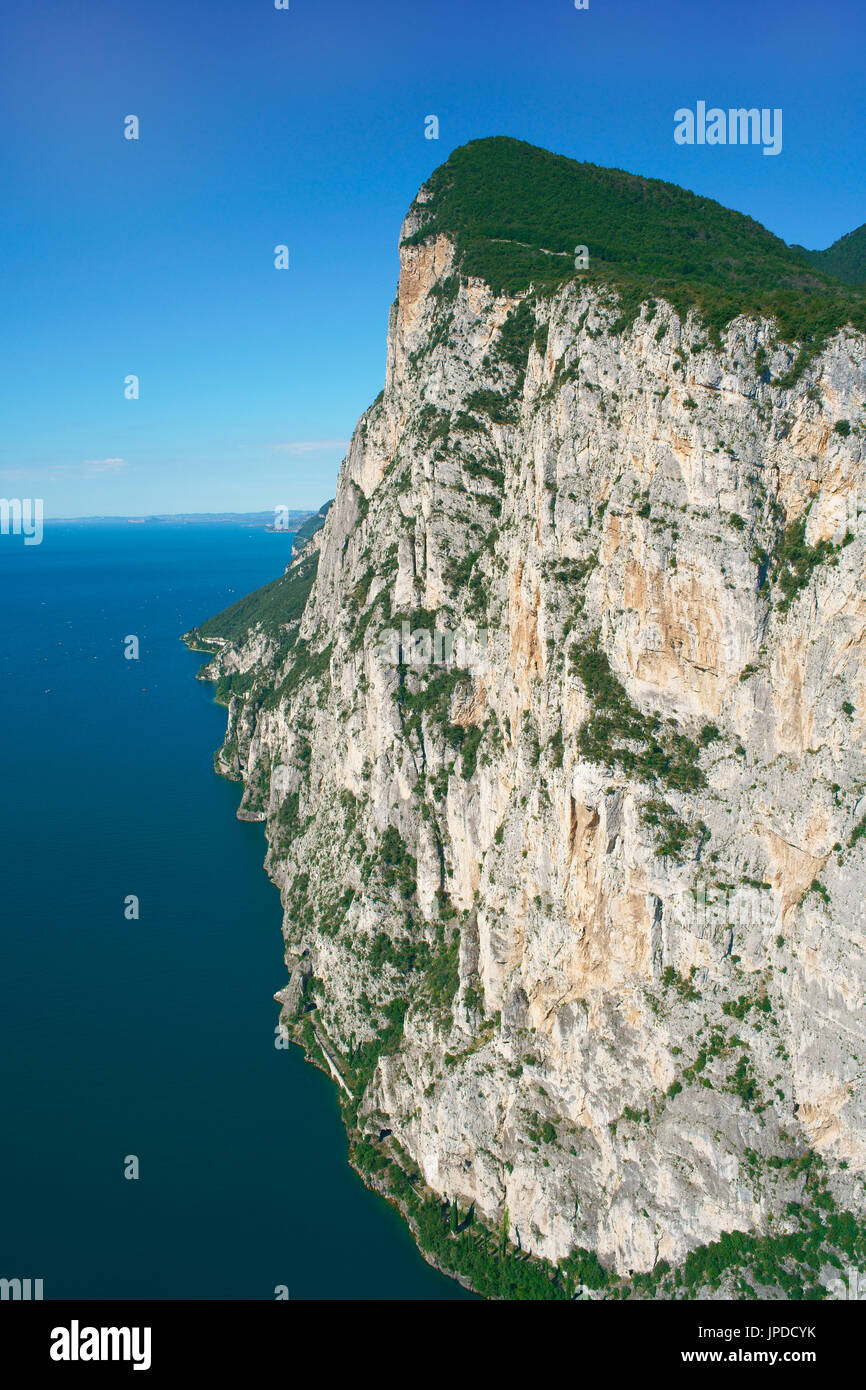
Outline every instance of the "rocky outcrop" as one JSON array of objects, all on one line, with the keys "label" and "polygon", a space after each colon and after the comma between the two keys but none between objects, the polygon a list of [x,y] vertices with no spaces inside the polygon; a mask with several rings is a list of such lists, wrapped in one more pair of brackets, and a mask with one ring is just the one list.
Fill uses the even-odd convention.
[{"label": "rocky outcrop", "polygon": [[[777,384],[797,357],[764,319],[737,317],[715,343],[698,318],[648,300],[624,327],[614,292],[575,280],[545,295],[495,296],[484,282],[455,273],[454,247],[442,233],[402,248],[399,293],[390,318],[385,390],[356,428],[318,544],[318,572],[294,647],[282,652],[257,632],[216,652],[208,674],[253,673],[252,687],[231,700],[224,769],[247,782],[241,813],[267,819],[268,871],[281,889],[290,980],[282,1020],[293,1028],[311,1005],[330,1059],[355,1095],[351,1123],[374,1136],[389,1129],[430,1188],[554,1263],[583,1246],[620,1274],[675,1262],[725,1232],[782,1230],[788,1202],[801,1200],[811,1154],[818,1154],[836,1205],[862,1213],[865,1153],[866,600],[864,596],[866,339],[841,330],[789,388]],[[404,226],[404,241],[422,225],[424,191]]]}]

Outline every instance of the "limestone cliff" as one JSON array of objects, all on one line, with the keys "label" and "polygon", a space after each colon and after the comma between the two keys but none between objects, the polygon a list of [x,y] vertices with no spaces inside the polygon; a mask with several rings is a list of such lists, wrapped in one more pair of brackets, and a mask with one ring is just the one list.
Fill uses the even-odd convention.
[{"label": "limestone cliff", "polygon": [[[809,358],[762,313],[735,314],[719,331],[659,294],[626,309],[614,283],[579,275],[510,292],[466,271],[457,240],[434,223],[429,187],[413,203],[401,236],[399,292],[389,320],[385,390],[357,425],[324,526],[288,574],[297,607],[222,633],[217,619],[190,636],[215,655],[206,670],[228,705],[228,735],[217,768],[245,784],[240,814],[267,822],[267,870],[281,889],[289,985],[281,994],[283,1022],[339,1079],[361,1169],[407,1205],[425,1188],[556,1267],[576,1249],[592,1251],[611,1276],[650,1273],[657,1293],[683,1291],[675,1266],[728,1231],[762,1241],[802,1229],[802,1211],[851,1212],[861,1246],[866,1156],[866,918],[866,593],[866,336],[849,325],[830,331]],[[751,1296],[777,1281],[737,1263],[710,1287]],[[814,1261],[807,1283],[828,1284],[832,1239]]]}]

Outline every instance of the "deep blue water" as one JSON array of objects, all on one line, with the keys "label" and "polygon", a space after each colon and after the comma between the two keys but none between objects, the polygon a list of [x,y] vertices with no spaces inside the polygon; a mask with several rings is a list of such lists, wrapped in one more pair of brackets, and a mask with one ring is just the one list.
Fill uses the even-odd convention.
[{"label": "deep blue water", "polygon": [[[3,744],[2,848],[4,864],[0,940],[0,1277],[43,1278],[45,1298],[273,1298],[276,1285],[287,1285],[292,1298],[460,1298],[463,1290],[425,1265],[396,1214],[363,1186],[346,1162],[346,1145],[332,1084],[294,1049],[274,1048],[278,1008],[270,996],[285,983],[278,894],[263,872],[263,829],[234,819],[240,790],[212,773],[212,755],[224,731],[225,713],[194,675],[203,659],[180,644],[181,632],[282,571],[291,542],[286,535],[230,525],[172,527],[115,523],[98,527],[47,524],[42,545],[25,547],[20,537],[0,536],[0,690]],[[140,897],[140,921],[126,921],[123,908],[128,893]],[[140,661],[124,660],[123,638],[140,637]],[[124,1159],[134,1153],[141,1163],[138,1181],[124,1179]]]}]

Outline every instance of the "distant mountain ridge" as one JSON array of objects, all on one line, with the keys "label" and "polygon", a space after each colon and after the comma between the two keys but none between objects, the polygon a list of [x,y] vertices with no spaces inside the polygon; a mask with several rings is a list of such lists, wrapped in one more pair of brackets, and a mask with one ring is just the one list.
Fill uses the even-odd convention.
[{"label": "distant mountain ridge", "polygon": [[[189,524],[226,524],[253,525],[274,528],[275,512],[271,510],[256,512],[149,514],[137,516],[127,515],[101,515],[66,518],[50,518],[54,522],[62,522],[66,524],[101,525],[121,523],[174,525]],[[291,510],[285,517],[286,525],[279,527],[292,534],[309,518],[315,515],[311,510]]]},{"label": "distant mountain ridge", "polygon": [[862,226],[841,237],[829,247],[824,250],[809,251],[799,247],[793,248],[802,252],[813,264],[826,273],[851,285],[860,286],[866,285],[866,222]]}]

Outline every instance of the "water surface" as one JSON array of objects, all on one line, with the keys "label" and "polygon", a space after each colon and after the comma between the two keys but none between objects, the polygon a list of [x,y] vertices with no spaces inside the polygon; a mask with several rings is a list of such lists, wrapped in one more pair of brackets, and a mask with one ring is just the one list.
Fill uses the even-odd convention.
[{"label": "water surface", "polygon": [[[213,775],[212,756],[225,728],[225,711],[213,703],[212,687],[193,679],[202,659],[179,642],[180,633],[283,570],[291,544],[288,535],[229,524],[172,527],[115,522],[97,527],[47,523],[42,546],[24,546],[21,537],[0,536],[0,693],[4,750],[1,840],[4,859],[0,978],[0,1277],[43,1278],[45,1297],[269,1299],[284,1284],[293,1298],[461,1298],[464,1291],[424,1263],[396,1213],[364,1187],[346,1163],[346,1143],[332,1084],[293,1049],[274,1048],[278,1008],[270,996],[285,983],[278,894],[263,872],[264,830],[235,820],[239,788]],[[131,893],[140,898],[140,921],[124,920],[124,899]],[[124,660],[124,637],[140,639],[140,661]],[[138,1156],[140,1179],[123,1178],[126,1156]]]}]

